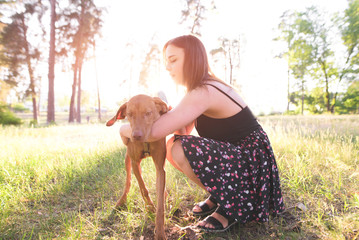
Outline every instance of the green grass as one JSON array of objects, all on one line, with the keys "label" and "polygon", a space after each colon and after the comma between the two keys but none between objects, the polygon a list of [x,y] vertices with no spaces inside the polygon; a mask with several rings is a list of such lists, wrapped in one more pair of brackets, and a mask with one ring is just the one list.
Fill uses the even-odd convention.
[{"label": "green grass", "polygon": [[[155,215],[147,212],[134,176],[126,207],[121,211],[114,211],[113,207],[122,192],[125,180],[124,159],[125,150],[118,134],[119,123],[110,129],[98,123],[78,125],[62,125],[38,128],[16,127],[0,127],[0,239],[141,239],[152,239]],[[267,224],[247,224],[238,226],[228,233],[211,235],[194,232],[183,227],[196,225],[198,219],[192,217],[190,211],[194,203],[203,200],[206,194],[190,182],[170,165],[166,164],[168,198],[166,202],[166,233],[169,239],[340,239],[357,239],[359,235],[359,125],[358,116],[319,116],[297,117],[292,116],[278,117],[260,117],[261,123],[269,135],[277,158],[287,210],[283,216],[273,219]],[[142,163],[143,176],[152,198],[155,202],[155,169],[151,159],[144,159]]]}]

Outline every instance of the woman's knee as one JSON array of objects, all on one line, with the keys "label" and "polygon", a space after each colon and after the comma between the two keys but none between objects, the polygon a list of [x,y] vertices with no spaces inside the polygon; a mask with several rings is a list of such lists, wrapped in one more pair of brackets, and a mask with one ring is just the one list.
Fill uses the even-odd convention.
[{"label": "woman's knee", "polygon": [[182,145],[180,141],[175,141],[172,146],[171,150],[172,160],[178,165],[182,167],[186,160],[187,161],[183,150]]}]

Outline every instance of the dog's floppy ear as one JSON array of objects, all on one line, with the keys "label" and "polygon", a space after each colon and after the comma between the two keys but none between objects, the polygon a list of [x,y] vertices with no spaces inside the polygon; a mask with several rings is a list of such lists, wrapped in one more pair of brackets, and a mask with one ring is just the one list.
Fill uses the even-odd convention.
[{"label": "dog's floppy ear", "polygon": [[114,117],[108,121],[107,120],[106,126],[111,126],[118,120],[123,119],[127,116],[126,115],[127,102],[122,105],[121,106]]},{"label": "dog's floppy ear", "polygon": [[157,109],[160,114],[161,115],[168,112],[168,108],[167,104],[158,97],[153,97]]}]

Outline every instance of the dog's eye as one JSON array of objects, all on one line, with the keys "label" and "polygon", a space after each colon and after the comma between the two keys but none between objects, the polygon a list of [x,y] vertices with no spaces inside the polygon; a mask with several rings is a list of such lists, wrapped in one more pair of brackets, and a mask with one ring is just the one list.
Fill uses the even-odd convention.
[{"label": "dog's eye", "polygon": [[148,116],[146,117],[151,116],[152,112],[146,112],[146,114],[144,115]]}]

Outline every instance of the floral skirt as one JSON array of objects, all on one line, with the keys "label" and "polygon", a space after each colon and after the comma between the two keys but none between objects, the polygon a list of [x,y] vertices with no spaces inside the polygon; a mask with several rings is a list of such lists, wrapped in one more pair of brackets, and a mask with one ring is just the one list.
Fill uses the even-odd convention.
[{"label": "floral skirt", "polygon": [[190,135],[176,136],[176,139],[180,139],[185,154],[194,172],[208,191],[217,201],[229,216],[242,223],[253,221],[264,222],[269,221],[269,214],[276,215],[284,210],[284,205],[281,190],[278,170],[274,155],[267,135],[261,127],[236,143],[222,142],[211,139]]}]

